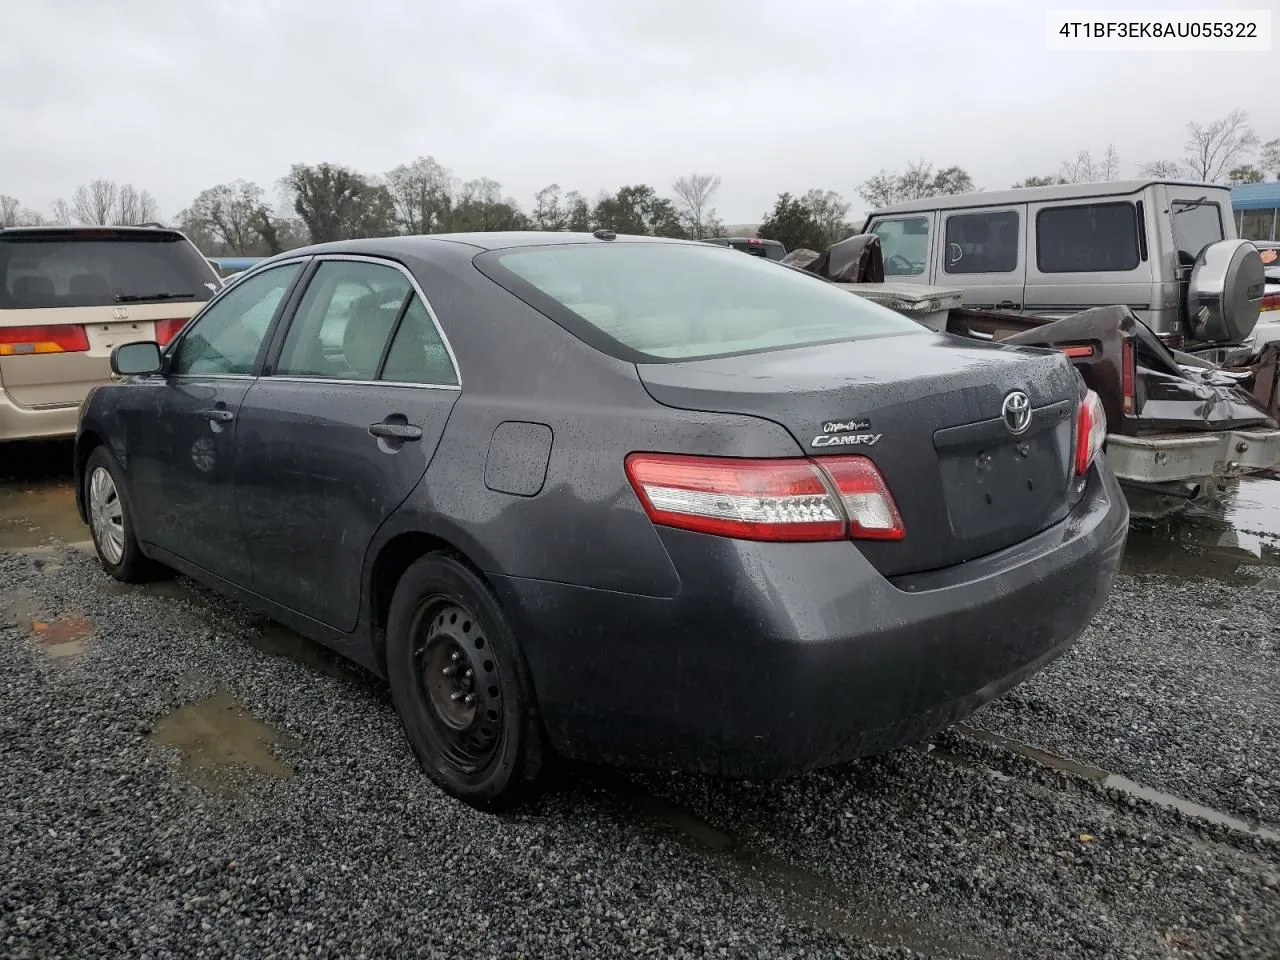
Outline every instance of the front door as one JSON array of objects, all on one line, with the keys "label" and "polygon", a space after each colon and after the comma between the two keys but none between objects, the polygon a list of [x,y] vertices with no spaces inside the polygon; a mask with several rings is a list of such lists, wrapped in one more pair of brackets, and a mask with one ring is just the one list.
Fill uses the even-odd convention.
[{"label": "front door", "polygon": [[147,395],[131,406],[139,413],[128,426],[128,475],[141,538],[219,577],[247,586],[250,580],[248,558],[235,507],[233,480],[233,457],[239,409],[256,373],[267,333],[301,267],[296,263],[272,268],[242,282],[212,303],[193,323],[166,358],[164,373],[135,386]]},{"label": "front door", "polygon": [[284,334],[278,355],[246,394],[238,415],[235,474],[239,517],[246,536],[257,592],[317,621],[343,631],[353,630],[359,614],[361,577],[367,548],[379,526],[409,495],[426,471],[458,393],[458,377],[437,325],[402,267],[369,259],[321,259]]}]

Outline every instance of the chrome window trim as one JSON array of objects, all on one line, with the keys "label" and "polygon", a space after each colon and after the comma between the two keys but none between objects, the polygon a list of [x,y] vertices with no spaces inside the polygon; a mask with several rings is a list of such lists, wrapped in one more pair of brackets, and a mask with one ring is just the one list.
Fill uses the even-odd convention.
[{"label": "chrome window trim", "polygon": [[292,375],[269,375],[258,378],[264,381],[328,384],[363,386],[385,386],[454,391],[460,391],[460,385],[415,383],[401,381],[375,380],[360,380]]},{"label": "chrome window trim", "polygon": [[[379,256],[358,254],[326,254],[320,253],[309,258],[321,263],[329,261],[363,262],[398,269],[408,281],[414,293],[421,301],[426,310],[436,332],[445,348],[455,375],[456,384],[426,384],[379,380],[344,380],[329,378],[271,374],[261,378],[265,380],[350,384],[380,384],[462,391],[461,371],[454,351],[428,298],[409,269],[397,261]],[[290,317],[291,325],[294,317]]]}]

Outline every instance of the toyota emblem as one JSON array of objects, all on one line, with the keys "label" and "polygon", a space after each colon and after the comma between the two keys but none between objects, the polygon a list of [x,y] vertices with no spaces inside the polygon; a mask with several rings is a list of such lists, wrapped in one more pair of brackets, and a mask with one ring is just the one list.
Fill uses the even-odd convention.
[{"label": "toyota emblem", "polygon": [[1007,428],[1012,434],[1017,435],[1024,433],[1030,426],[1032,415],[1031,401],[1026,393],[1016,390],[1009,393],[1004,399],[1002,406],[1002,417]]}]

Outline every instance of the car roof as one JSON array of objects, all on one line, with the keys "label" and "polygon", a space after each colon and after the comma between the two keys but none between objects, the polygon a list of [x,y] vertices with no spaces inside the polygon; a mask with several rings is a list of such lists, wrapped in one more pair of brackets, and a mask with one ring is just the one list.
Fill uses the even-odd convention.
[{"label": "car roof", "polygon": [[906,212],[922,212],[935,210],[1043,202],[1047,201],[1126,196],[1139,192],[1149,186],[1157,184],[1228,192],[1226,187],[1216,184],[1187,180],[1163,179],[1137,179],[1117,181],[1052,185],[1040,187],[1029,187],[995,191],[981,191],[965,194],[932,197],[904,202],[876,209],[867,217]]},{"label": "car roof", "polygon": [[[287,251],[280,256],[308,256],[329,253],[342,253],[377,252],[389,255],[420,256],[434,247],[466,245],[482,251],[542,245],[569,245],[614,242],[599,238],[590,233],[539,231],[511,231],[507,232],[481,232],[399,236],[335,241],[307,246]],[[620,234],[613,239],[617,241],[678,244],[689,244],[693,242],[680,239]]]}]

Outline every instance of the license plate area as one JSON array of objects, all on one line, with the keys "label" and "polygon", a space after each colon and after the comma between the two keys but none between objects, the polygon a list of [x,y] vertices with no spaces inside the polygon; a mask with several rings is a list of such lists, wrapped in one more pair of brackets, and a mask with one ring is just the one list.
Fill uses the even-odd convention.
[{"label": "license plate area", "polygon": [[1033,427],[1020,437],[1011,434],[1000,419],[938,431],[935,436],[946,506],[953,535],[961,539],[984,538],[1001,532],[1029,535],[1057,521],[1069,511],[1067,494],[1072,462],[1073,435],[1072,404],[1068,402],[1033,412]]}]

